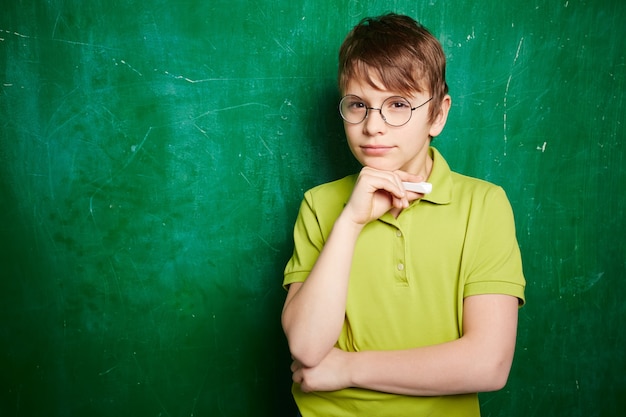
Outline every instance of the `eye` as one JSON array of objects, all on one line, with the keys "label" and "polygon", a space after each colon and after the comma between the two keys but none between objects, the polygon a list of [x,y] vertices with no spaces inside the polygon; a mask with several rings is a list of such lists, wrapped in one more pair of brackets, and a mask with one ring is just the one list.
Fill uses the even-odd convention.
[{"label": "eye", "polygon": [[348,101],[348,108],[353,109],[362,109],[366,107],[366,106],[364,102],[357,99],[353,99]]},{"label": "eye", "polygon": [[341,101],[341,106],[344,111],[356,113],[360,113],[366,111],[367,106],[363,100],[357,96],[347,96]]},{"label": "eye", "polygon": [[401,97],[392,97],[387,99],[385,103],[385,110],[397,112],[401,111],[405,111],[411,108],[410,103],[405,99]]}]

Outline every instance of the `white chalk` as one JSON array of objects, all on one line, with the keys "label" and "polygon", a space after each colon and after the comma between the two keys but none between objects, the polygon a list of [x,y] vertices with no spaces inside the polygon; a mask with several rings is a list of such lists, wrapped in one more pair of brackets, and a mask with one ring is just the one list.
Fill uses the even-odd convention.
[{"label": "white chalk", "polygon": [[402,183],[407,191],[411,191],[424,194],[428,194],[428,193],[432,192],[432,184],[427,182],[421,182],[417,183],[409,182],[404,182]]}]

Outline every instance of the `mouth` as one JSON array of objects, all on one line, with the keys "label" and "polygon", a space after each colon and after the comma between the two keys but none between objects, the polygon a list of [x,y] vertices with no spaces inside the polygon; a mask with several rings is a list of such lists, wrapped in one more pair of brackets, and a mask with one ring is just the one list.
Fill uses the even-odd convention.
[{"label": "mouth", "polygon": [[385,155],[390,152],[393,148],[392,146],[374,145],[363,145],[365,146],[360,146],[361,150],[362,150],[363,154],[370,156],[381,156]]}]

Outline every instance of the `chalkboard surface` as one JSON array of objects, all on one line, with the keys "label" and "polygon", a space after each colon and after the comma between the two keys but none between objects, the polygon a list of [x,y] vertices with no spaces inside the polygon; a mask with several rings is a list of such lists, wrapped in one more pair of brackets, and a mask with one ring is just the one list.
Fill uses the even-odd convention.
[{"label": "chalkboard surface", "polygon": [[79,0],[3,1],[0,22],[0,412],[2,416],[272,416],[291,414],[289,356],[278,320],[283,299],[282,270],[292,251],[291,230],[302,194],[307,188],[357,170],[347,149],[336,109],[336,51],[348,29],[365,16],[391,11],[410,14],[430,28],[441,41],[448,57],[448,75],[453,106],[447,127],[435,143],[455,170],[500,184],[506,189],[514,208],[527,281],[527,305],[521,310],[517,354],[509,382],[503,391],[481,396],[484,416],[615,416],[626,410],[625,249],[625,164],[626,3],[619,0],[497,1],[251,1]]}]

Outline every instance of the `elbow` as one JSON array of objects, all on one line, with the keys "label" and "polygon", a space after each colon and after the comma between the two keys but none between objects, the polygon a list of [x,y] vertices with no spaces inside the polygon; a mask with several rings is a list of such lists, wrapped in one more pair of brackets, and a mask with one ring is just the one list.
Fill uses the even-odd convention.
[{"label": "elbow", "polygon": [[320,353],[319,341],[308,337],[297,329],[290,329],[283,321],[283,326],[289,349],[292,359],[305,367],[310,368],[317,366],[325,356]]},{"label": "elbow", "polygon": [[304,367],[307,368],[313,368],[320,364],[328,352],[324,352],[311,343],[303,342],[298,343],[289,339],[289,348],[292,358]]},{"label": "elbow", "polygon": [[501,360],[503,361],[494,361],[486,365],[483,372],[483,385],[479,391],[482,392],[489,392],[498,391],[505,387],[507,383],[511,367],[511,361]]},{"label": "elbow", "polygon": [[508,373],[504,374],[500,373],[491,377],[487,382],[482,392],[488,392],[499,391],[505,387],[508,380]]},{"label": "elbow", "polygon": [[306,368],[313,368],[320,364],[336,344],[330,338],[326,338],[318,332],[301,328],[301,327],[290,325],[283,315],[283,327],[291,356],[293,359]]}]

